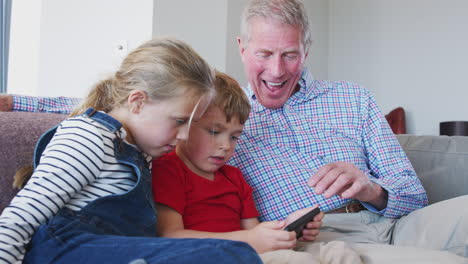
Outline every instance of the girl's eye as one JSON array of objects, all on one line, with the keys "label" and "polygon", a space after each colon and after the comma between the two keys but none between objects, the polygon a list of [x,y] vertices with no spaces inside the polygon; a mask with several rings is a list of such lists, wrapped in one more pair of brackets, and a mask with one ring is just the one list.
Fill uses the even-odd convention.
[{"label": "girl's eye", "polygon": [[231,139],[235,141],[236,141],[240,138],[237,136],[232,136]]},{"label": "girl's eye", "polygon": [[175,120],[178,127],[179,126],[186,124],[187,120],[181,119],[177,119]]}]

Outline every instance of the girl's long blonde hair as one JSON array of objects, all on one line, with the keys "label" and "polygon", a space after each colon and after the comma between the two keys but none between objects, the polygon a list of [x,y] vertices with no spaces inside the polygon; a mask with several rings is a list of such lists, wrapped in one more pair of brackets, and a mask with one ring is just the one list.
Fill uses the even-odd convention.
[{"label": "girl's long blonde hair", "polygon": [[87,97],[71,114],[71,116],[77,115],[83,113],[87,108],[92,107],[97,110],[108,112],[115,108],[120,106],[125,103],[130,92],[136,89],[145,91],[151,99],[158,100],[164,100],[190,92],[191,96],[199,97],[206,94],[214,94],[214,71],[190,46],[183,42],[172,38],[155,38],[143,44],[129,54],[123,61],[119,69],[113,76],[97,83],[90,92]]},{"label": "girl's long blonde hair", "polygon": [[[145,91],[152,100],[166,100],[178,96],[185,95],[191,99],[197,100],[204,96],[213,97],[215,92],[214,85],[215,76],[214,71],[189,45],[179,40],[168,38],[154,38],[135,49],[124,59],[119,69],[113,76],[97,83],[91,90],[84,100],[69,116],[79,115],[91,107],[98,111],[108,112],[122,105],[126,102],[130,92],[137,89]],[[14,178],[13,187],[22,188],[33,173],[33,168],[30,164],[16,171]]]}]

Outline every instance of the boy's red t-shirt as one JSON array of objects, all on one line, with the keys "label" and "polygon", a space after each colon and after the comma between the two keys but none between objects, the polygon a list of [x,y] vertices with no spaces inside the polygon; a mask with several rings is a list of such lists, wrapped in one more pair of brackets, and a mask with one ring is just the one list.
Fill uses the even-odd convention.
[{"label": "boy's red t-shirt", "polygon": [[239,169],[228,165],[223,165],[216,173],[213,181],[204,178],[193,173],[174,152],[172,152],[161,157],[157,160],[153,161],[152,168],[153,180],[152,182],[154,201],[166,205],[177,211],[182,215],[185,229],[212,232],[227,232],[241,230],[240,220],[259,216],[252,197],[252,188],[248,185]]}]

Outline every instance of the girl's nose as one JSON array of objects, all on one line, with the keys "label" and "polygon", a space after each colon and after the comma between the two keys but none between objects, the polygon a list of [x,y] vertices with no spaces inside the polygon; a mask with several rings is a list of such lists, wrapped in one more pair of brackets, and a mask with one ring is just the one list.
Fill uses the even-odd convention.
[{"label": "girl's nose", "polygon": [[185,126],[180,127],[176,136],[176,139],[179,140],[187,140],[188,138],[189,129],[188,125],[183,125]]}]

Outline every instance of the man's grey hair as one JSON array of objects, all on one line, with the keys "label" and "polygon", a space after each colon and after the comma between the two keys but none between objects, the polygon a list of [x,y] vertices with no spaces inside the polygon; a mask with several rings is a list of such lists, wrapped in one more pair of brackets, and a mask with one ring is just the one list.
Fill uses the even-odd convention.
[{"label": "man's grey hair", "polygon": [[258,17],[268,19],[274,19],[286,24],[299,27],[302,31],[302,43],[306,52],[307,52],[312,42],[308,17],[303,4],[301,0],[249,0],[249,1],[242,15],[241,24],[241,37],[246,46],[250,38],[250,26],[249,21],[254,18]]}]

